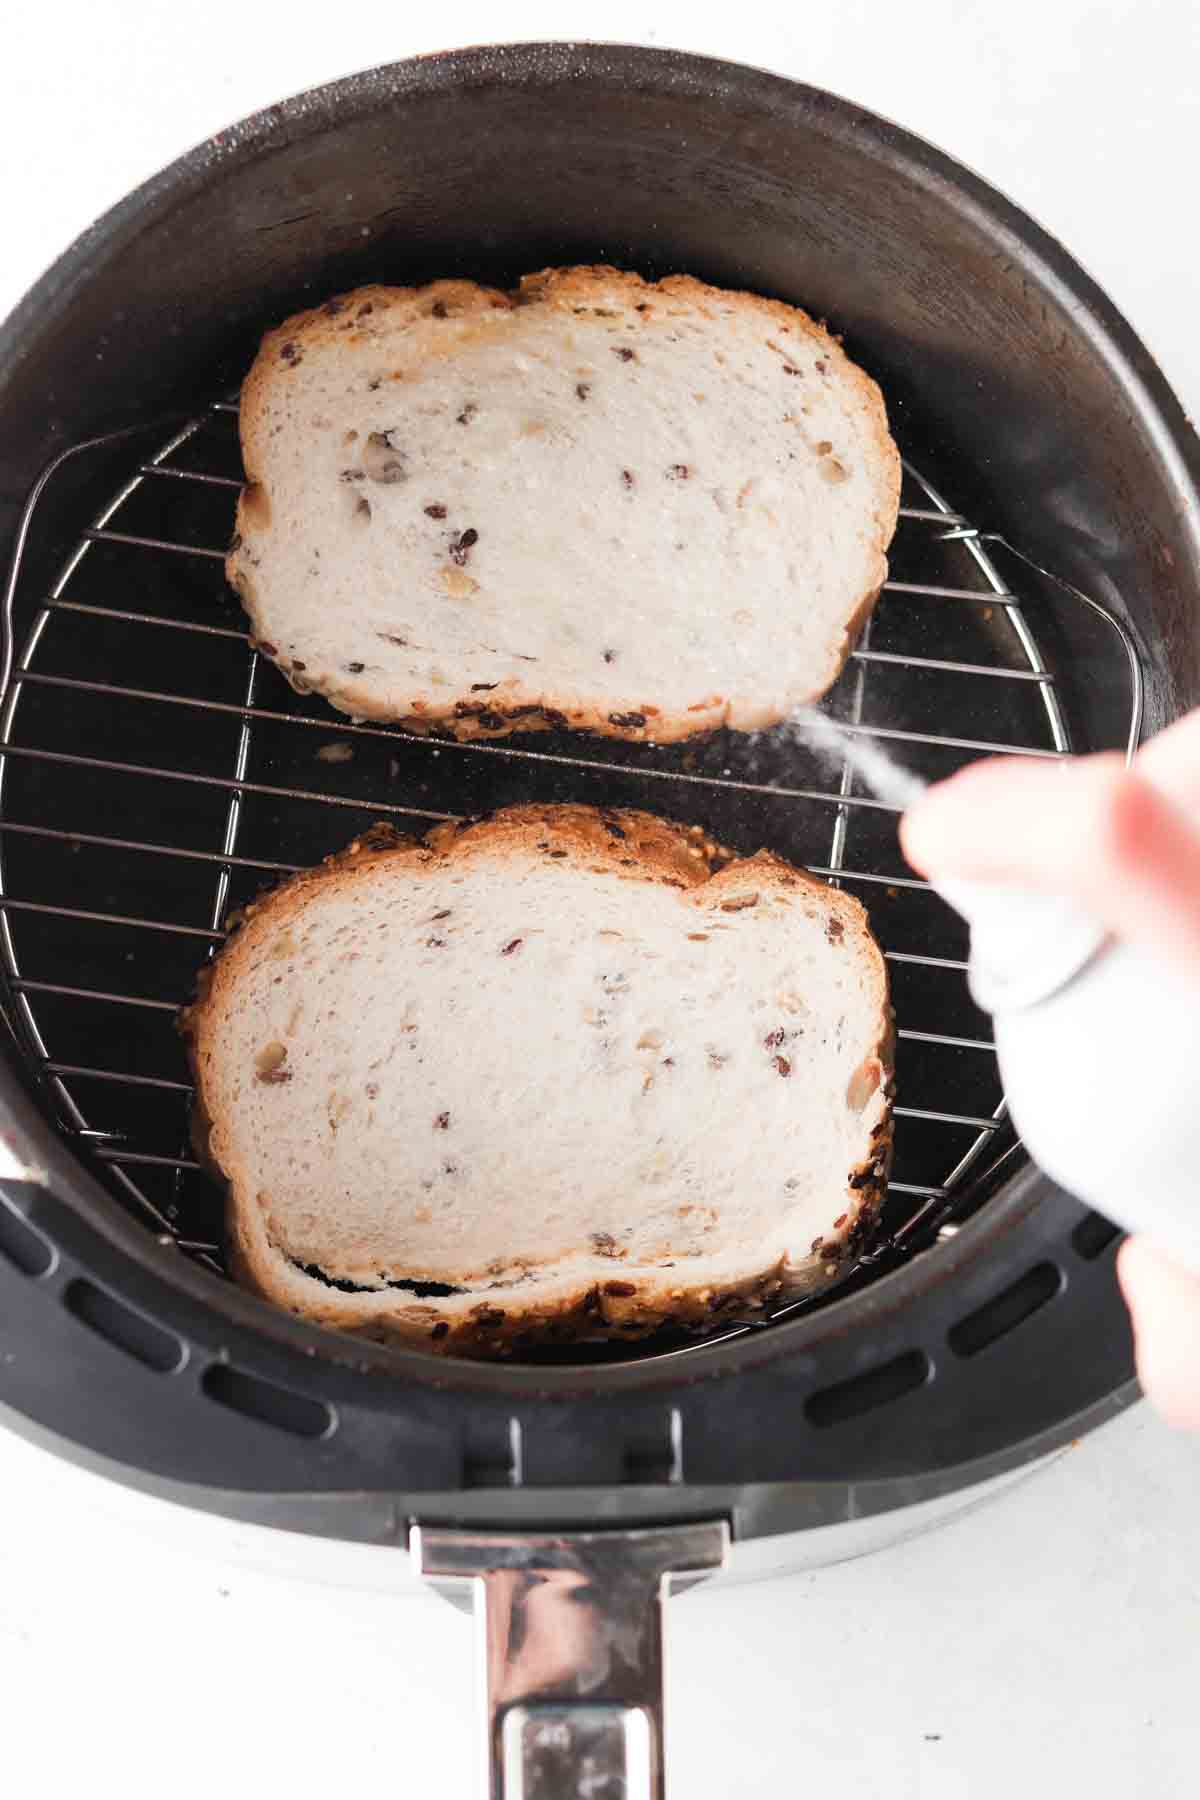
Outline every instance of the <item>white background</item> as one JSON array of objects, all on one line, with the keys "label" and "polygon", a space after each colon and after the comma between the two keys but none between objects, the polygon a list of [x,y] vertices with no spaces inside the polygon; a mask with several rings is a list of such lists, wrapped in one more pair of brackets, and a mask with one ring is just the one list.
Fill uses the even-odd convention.
[{"label": "white background", "polygon": [[[1190,0],[949,0],[738,3],[712,15],[677,0],[512,0],[504,9],[449,0],[416,8],[365,0],[310,9],[214,0],[192,6],[23,4],[0,61],[0,314],[95,214],[196,140],[290,91],[411,52],[497,38],[602,37],[682,46],[755,62],[841,92],[933,139],[1003,188],[1066,242],[1132,318],[1193,413],[1200,407],[1196,201],[1200,115],[1200,14]],[[1140,1408],[980,1512],[877,1557],[752,1588],[692,1593],[673,1607],[669,1693],[674,1800],[799,1791],[864,1800],[990,1800],[1026,1792],[1160,1800],[1197,1791],[1200,1756],[1200,1444],[1174,1438]],[[25,1798],[118,1787],[127,1800],[354,1791],[456,1797],[470,1791],[472,1672],[468,1623],[435,1598],[361,1585],[348,1591],[246,1567],[254,1536],[136,1507],[123,1519],[117,1491],[0,1435],[0,1791]]]}]

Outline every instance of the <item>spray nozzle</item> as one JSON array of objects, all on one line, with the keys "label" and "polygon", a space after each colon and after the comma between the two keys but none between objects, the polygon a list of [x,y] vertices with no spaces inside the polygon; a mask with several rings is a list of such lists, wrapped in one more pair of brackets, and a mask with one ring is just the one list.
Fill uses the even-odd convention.
[{"label": "spray nozzle", "polygon": [[965,919],[971,928],[970,991],[977,1005],[992,1013],[1031,1006],[1063,988],[1093,957],[1108,937],[1104,927],[1066,901],[1026,891],[999,888],[952,879],[933,883],[935,890]]}]

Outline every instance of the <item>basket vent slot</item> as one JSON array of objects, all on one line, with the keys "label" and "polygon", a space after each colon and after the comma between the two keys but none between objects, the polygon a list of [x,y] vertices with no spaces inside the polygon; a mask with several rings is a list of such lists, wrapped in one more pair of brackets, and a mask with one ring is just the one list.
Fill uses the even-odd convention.
[{"label": "basket vent slot", "polygon": [[64,1295],[64,1302],[74,1317],[112,1345],[132,1356],[147,1367],[161,1373],[173,1373],[182,1368],[187,1356],[186,1346],[176,1334],[152,1322],[88,1280],[80,1278],[71,1282]]},{"label": "basket vent slot", "polygon": [[1121,1235],[1119,1228],[1099,1213],[1091,1212],[1075,1227],[1071,1237],[1072,1247],[1081,1258],[1087,1261],[1095,1260],[1107,1250]]},{"label": "basket vent slot", "polygon": [[682,1416],[679,1408],[671,1407],[664,1422],[665,1428],[656,1442],[644,1441],[630,1446],[625,1453],[623,1465],[623,1480],[640,1485],[677,1484],[683,1481],[683,1435]]},{"label": "basket vent slot", "polygon": [[813,1425],[822,1428],[839,1425],[894,1402],[924,1385],[932,1373],[932,1365],[924,1352],[915,1350],[903,1354],[880,1366],[843,1382],[819,1391],[810,1397],[805,1406],[806,1416]]},{"label": "basket vent slot", "polygon": [[463,1464],[463,1484],[468,1487],[518,1487],[522,1485],[524,1470],[523,1434],[520,1420],[514,1416],[508,1420],[506,1429],[479,1439],[469,1446]]},{"label": "basket vent slot", "polygon": [[0,1252],[13,1266],[26,1275],[40,1277],[50,1272],[56,1262],[56,1254],[50,1243],[0,1198]]},{"label": "basket vent slot", "polygon": [[331,1433],[335,1425],[335,1415],[328,1405],[223,1364],[214,1364],[207,1369],[202,1380],[203,1391],[217,1403],[246,1417],[299,1437],[315,1439]]},{"label": "basket vent slot", "polygon": [[1044,1262],[1037,1265],[953,1326],[948,1333],[948,1342],[954,1354],[963,1358],[974,1356],[1024,1323],[1060,1292],[1064,1284],[1063,1272],[1053,1263]]}]

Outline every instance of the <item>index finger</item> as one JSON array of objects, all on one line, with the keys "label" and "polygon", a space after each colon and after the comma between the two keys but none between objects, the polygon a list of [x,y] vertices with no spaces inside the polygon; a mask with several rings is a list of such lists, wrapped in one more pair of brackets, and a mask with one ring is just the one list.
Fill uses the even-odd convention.
[{"label": "index finger", "polygon": [[1149,778],[1155,786],[1194,818],[1200,817],[1200,706],[1147,741],[1137,753],[1135,767]]},{"label": "index finger", "polygon": [[921,797],[901,820],[901,843],[911,863],[934,881],[954,877],[1060,896],[1074,901],[1112,932],[1154,951],[1190,962],[1200,958],[1200,833],[1173,801],[1141,773],[1141,761],[1129,770],[1118,756],[1104,755],[1056,763],[1013,758],[974,764]]}]

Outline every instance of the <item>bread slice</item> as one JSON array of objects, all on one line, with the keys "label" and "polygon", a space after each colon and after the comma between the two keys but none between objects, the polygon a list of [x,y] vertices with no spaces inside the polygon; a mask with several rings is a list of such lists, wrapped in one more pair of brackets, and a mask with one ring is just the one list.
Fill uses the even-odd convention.
[{"label": "bread slice", "polygon": [[209,969],[184,1023],[194,1067],[201,1152],[227,1180],[229,1236],[235,1273],[268,1299],[342,1330],[472,1355],[496,1355],[547,1338],[642,1334],[669,1321],[700,1329],[829,1280],[850,1258],[882,1195],[890,1152],[891,1017],[884,964],[859,903],[765,853],[713,870],[702,839],[642,812],[520,805],[478,823],[442,826],[420,843],[381,827],[246,910],[243,924]]},{"label": "bread slice", "polygon": [[478,737],[555,726],[665,743],[725,725],[744,731],[769,726],[832,685],[886,576],[885,551],[896,523],[901,470],[878,389],[824,329],[792,306],[674,276],[656,284],[609,268],[573,268],[526,277],[513,294],[454,280],[414,289],[366,287],[295,317],[267,335],[242,391],[241,434],[247,479],[226,572],[245,603],[255,640],[300,692],[317,691],[349,715]]}]

